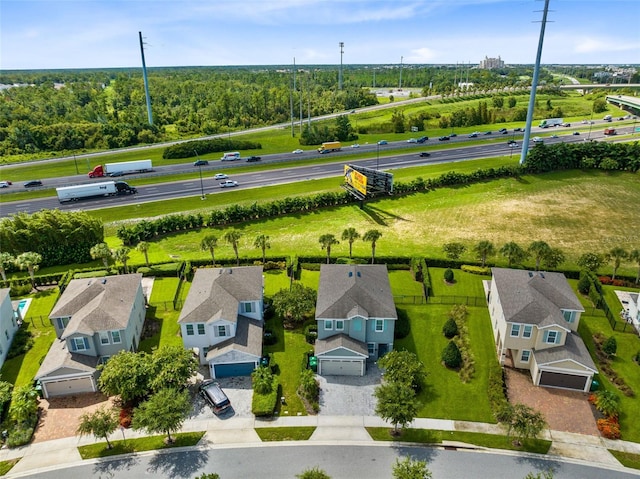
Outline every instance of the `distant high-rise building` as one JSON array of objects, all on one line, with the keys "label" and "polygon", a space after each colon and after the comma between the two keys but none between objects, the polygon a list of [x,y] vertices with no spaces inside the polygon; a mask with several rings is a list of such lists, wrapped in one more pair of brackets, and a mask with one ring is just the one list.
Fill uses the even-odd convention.
[{"label": "distant high-rise building", "polygon": [[480,69],[486,69],[503,68],[504,66],[504,61],[502,61],[501,57],[495,58],[489,58],[485,56],[485,59],[480,61],[479,66]]}]

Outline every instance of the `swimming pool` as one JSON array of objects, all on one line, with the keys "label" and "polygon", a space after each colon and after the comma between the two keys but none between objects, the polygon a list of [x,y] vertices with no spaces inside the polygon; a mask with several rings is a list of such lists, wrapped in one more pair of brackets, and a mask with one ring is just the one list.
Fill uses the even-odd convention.
[{"label": "swimming pool", "polygon": [[31,298],[27,298],[27,299],[20,300],[18,303],[18,310],[22,319],[24,319],[29,308],[30,304],[32,300]]}]

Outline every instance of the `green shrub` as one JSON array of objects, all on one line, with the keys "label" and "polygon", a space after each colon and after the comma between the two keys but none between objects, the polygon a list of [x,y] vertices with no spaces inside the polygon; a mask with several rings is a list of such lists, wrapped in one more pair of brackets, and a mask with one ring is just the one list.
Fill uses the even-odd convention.
[{"label": "green shrub", "polygon": [[301,370],[300,383],[300,395],[305,399],[311,403],[317,403],[319,399],[319,395],[320,391],[319,384],[315,377],[315,375],[312,370],[308,369]]},{"label": "green shrub", "polygon": [[451,339],[452,338],[458,334],[458,327],[456,322],[453,318],[449,318],[445,323],[442,330],[444,335],[447,339]]},{"label": "green shrub", "polygon": [[263,417],[272,416],[276,408],[278,399],[280,394],[280,388],[276,377],[274,375],[271,390],[268,394],[261,394],[255,391],[254,390],[252,401],[252,413],[257,417]]},{"label": "green shrub", "polygon": [[448,268],[447,268],[444,273],[444,279],[447,283],[451,283],[454,282],[454,274],[452,269]]},{"label": "green shrub", "polygon": [[588,276],[584,274],[581,274],[579,280],[577,284],[577,289],[581,294],[586,295],[589,293],[589,288],[590,290],[591,283]]},{"label": "green shrub", "polygon": [[491,269],[490,267],[486,267],[471,265],[462,265],[460,269],[461,269],[461,271],[467,272],[472,274],[485,275],[491,275]]},{"label": "green shrub", "polygon": [[277,336],[275,335],[271,329],[265,329],[263,333],[263,345],[268,346],[270,346],[276,344],[278,340]]},{"label": "green shrub", "polygon": [[316,340],[318,335],[318,331],[317,324],[312,324],[305,327],[305,336],[306,342],[310,344],[314,344]]},{"label": "green shrub", "polygon": [[441,358],[444,364],[449,368],[455,369],[461,366],[462,361],[462,357],[459,349],[455,342],[451,341],[447,345],[442,352]]},{"label": "green shrub", "polygon": [[18,297],[27,295],[32,291],[32,286],[30,283],[24,284],[18,284],[11,281],[10,292],[10,297]]},{"label": "green shrub", "polygon": [[34,341],[33,335],[31,331],[27,329],[27,325],[23,323],[23,324],[16,332],[14,336],[10,347],[6,357],[10,359],[26,353],[33,347]]},{"label": "green shrub", "polygon": [[4,418],[7,407],[10,403],[13,386],[11,383],[4,381],[0,381],[0,422],[4,421]]},{"label": "green shrub", "polygon": [[83,272],[79,272],[74,274],[73,279],[93,278],[96,277],[104,277],[110,275],[110,272],[106,270],[94,270],[96,271]]},{"label": "green shrub", "polygon": [[410,323],[408,315],[405,310],[399,309],[396,308],[397,315],[397,319],[395,323],[394,336],[395,339],[402,339],[408,336],[410,332]]},{"label": "green shrub", "polygon": [[271,388],[273,387],[274,383],[274,378],[270,368],[265,366],[260,366],[251,373],[252,384],[254,392],[265,395],[271,392]]},{"label": "green shrub", "polygon": [[609,356],[612,356],[616,354],[617,350],[617,342],[615,338],[616,337],[611,336],[605,340],[602,346],[602,351]]}]

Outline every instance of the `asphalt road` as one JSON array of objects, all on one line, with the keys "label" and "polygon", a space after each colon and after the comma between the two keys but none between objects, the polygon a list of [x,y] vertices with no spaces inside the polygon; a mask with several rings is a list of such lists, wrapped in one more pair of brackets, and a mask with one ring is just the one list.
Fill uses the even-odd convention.
[{"label": "asphalt road", "polygon": [[[262,162],[275,163],[297,159],[301,160],[329,155],[335,162],[318,165],[308,165],[233,175],[232,179],[240,183],[234,188],[219,188],[219,182],[213,179],[214,173],[227,170],[245,162],[213,162],[202,168],[202,184],[199,177],[191,180],[155,184],[138,187],[138,194],[113,197],[101,197],[60,204],[56,197],[41,198],[14,202],[2,202],[0,218],[18,212],[32,213],[42,209],[79,210],[90,210],[113,206],[135,205],[146,202],[201,195],[220,194],[232,189],[245,189],[301,181],[305,181],[334,176],[342,176],[344,163],[353,163],[366,167],[391,171],[396,168],[462,161],[472,159],[511,155],[516,159],[520,156],[522,133],[502,135],[494,132],[487,139],[499,137],[502,141],[470,146],[464,146],[470,141],[466,134],[456,137],[446,142],[460,147],[443,150],[436,149],[444,143],[432,137],[425,144],[394,142],[387,145],[368,144],[355,148],[345,147],[342,151],[321,155],[314,150],[309,150],[299,155],[289,153],[264,156]],[[90,180],[84,174],[70,177],[46,179],[46,186],[53,187],[104,181],[106,179]],[[564,128],[555,128],[558,138],[545,138],[546,145],[561,142],[581,142],[587,137],[583,134],[573,136],[571,131]],[[200,171],[196,166],[180,164],[154,168],[159,178],[163,175],[191,171]],[[130,175],[117,178],[135,186],[135,180],[142,175]],[[358,160],[362,153],[376,152],[376,159]],[[601,130],[591,132],[590,138],[597,139],[604,137]],[[507,144],[508,139],[514,139],[519,146],[511,149]],[[428,158],[419,157],[419,153],[428,150],[431,154]],[[481,134],[476,140],[486,136]],[[395,152],[387,153],[391,148]],[[621,128],[621,134],[626,130]]]},{"label": "asphalt road", "polygon": [[296,445],[277,443],[265,443],[257,447],[231,447],[163,453],[149,453],[113,459],[107,458],[93,462],[86,461],[79,465],[22,476],[43,479],[56,479],[62,477],[66,479],[143,477],[166,478],[193,478],[205,473],[218,473],[222,479],[246,478],[275,479],[293,478],[308,468],[318,466],[334,479],[389,479],[396,458],[409,456],[421,460],[426,460],[434,479],[443,478],[504,479],[524,478],[530,472],[535,474],[552,469],[554,479],[628,479],[640,477],[637,471],[615,471],[559,459],[549,459],[541,456],[501,454],[490,452],[444,450],[439,448],[378,444],[369,446],[312,444]]}]

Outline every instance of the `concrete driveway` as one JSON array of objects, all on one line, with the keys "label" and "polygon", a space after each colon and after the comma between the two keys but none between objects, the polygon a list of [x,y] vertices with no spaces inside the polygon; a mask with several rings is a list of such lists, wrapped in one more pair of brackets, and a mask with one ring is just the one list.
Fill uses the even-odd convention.
[{"label": "concrete driveway", "polygon": [[365,376],[316,376],[320,384],[320,416],[375,416],[375,403],[374,390],[381,382],[381,372],[375,363],[367,363],[367,372]]},{"label": "concrete driveway", "polygon": [[216,379],[229,399],[232,405],[233,411],[227,412],[218,417],[213,412],[211,408],[199,394],[197,394],[197,389],[194,390],[193,410],[188,419],[214,419],[223,420],[230,417],[241,418],[252,418],[254,417],[251,411],[252,395],[251,379],[249,376],[243,377],[224,378]]}]

